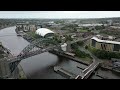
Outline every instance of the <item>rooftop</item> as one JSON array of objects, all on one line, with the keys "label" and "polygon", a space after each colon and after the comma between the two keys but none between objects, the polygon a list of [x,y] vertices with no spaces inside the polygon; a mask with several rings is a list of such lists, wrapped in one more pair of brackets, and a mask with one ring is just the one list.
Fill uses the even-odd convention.
[{"label": "rooftop", "polygon": [[46,28],[38,28],[40,29],[36,30],[36,33],[44,37],[46,34],[50,33],[54,33],[54,32]]},{"label": "rooftop", "polygon": [[96,40],[98,42],[103,43],[116,44],[120,44],[120,42],[115,41],[103,40],[96,38],[98,37],[92,37],[94,38],[90,38]]}]

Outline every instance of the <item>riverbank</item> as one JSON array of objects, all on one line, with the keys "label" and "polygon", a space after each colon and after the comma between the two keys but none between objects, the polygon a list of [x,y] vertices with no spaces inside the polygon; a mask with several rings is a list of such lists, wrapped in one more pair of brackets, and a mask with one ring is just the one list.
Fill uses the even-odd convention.
[{"label": "riverbank", "polygon": [[6,26],[0,27],[0,31],[1,30],[5,28],[12,27],[14,25],[8,25],[10,26]]},{"label": "riverbank", "polygon": [[2,44],[1,42],[0,49],[0,59],[8,57],[12,57],[13,56],[10,51],[9,49],[5,48]]}]

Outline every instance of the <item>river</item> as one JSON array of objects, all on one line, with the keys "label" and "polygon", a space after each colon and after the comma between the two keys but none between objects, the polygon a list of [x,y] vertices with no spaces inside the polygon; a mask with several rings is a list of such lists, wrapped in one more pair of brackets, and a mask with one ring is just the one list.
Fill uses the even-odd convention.
[{"label": "river", "polygon": [[[74,61],[59,57],[55,55],[48,52],[47,52],[34,56],[30,57],[21,61],[20,64],[22,67],[24,72],[28,79],[67,79],[67,78],[61,75],[56,73],[55,71],[54,73],[53,66],[60,66],[69,71],[70,72],[71,72],[77,75],[83,70],[80,69],[76,67],[79,66],[82,68],[86,68],[87,66],[84,65],[79,63],[75,62]],[[3,46],[9,49],[10,50],[12,55],[16,56],[30,43],[28,42],[21,37],[16,35],[15,29],[16,27],[14,26],[12,27],[11,27],[0,30],[0,42],[2,42]],[[103,74],[108,76],[112,76],[109,78],[119,78],[119,77],[112,74],[111,73],[111,72],[104,71],[100,70],[98,70],[99,73],[103,75]],[[94,75],[90,78],[95,79],[100,79],[100,78]]]},{"label": "river", "polygon": [[[21,61],[20,64],[22,67],[27,77],[27,78],[38,79],[64,79],[66,78],[54,72],[53,67],[53,66],[58,65],[63,67],[71,72],[76,73],[74,74],[79,74],[80,70],[75,66],[80,65],[79,63],[69,60],[65,59],[66,58],[61,58],[48,52],[44,52],[46,53],[43,53],[39,55],[33,56],[24,60]],[[15,27],[11,27],[3,29],[0,32],[0,41],[2,42],[3,46],[9,49],[14,56],[16,56],[30,43],[28,42],[21,37],[16,35],[15,28],[17,27],[13,26]],[[82,65],[84,69],[85,68],[88,67],[81,64],[81,67]]]}]

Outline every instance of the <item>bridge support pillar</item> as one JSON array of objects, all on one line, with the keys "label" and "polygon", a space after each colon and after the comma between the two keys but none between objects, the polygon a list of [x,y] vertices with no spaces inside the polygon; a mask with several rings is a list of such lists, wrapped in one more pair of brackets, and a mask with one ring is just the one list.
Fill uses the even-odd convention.
[{"label": "bridge support pillar", "polygon": [[0,61],[0,78],[5,78],[11,75],[9,65],[7,61]]}]

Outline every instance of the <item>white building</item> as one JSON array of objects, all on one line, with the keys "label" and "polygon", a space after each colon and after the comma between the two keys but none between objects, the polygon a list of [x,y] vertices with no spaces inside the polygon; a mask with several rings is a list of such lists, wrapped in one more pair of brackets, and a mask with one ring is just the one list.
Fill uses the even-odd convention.
[{"label": "white building", "polygon": [[67,44],[65,42],[62,46],[61,44],[61,48],[63,51],[67,51]]},{"label": "white building", "polygon": [[37,34],[43,37],[49,37],[54,36],[54,32],[46,28],[40,28],[36,30],[36,34]]}]

